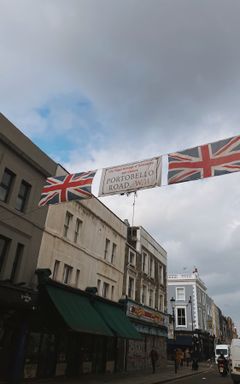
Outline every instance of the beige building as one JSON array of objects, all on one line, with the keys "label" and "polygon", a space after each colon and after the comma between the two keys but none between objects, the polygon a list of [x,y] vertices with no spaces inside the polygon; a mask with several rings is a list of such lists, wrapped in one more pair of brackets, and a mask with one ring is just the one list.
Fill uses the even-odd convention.
[{"label": "beige building", "polygon": [[99,295],[114,301],[118,301],[122,295],[125,247],[127,235],[127,228],[126,224],[96,198],[92,199],[65,203],[49,207],[49,209],[44,232],[38,260],[38,268],[50,268],[52,272],[52,278],[57,281],[84,290],[88,287],[96,287]]},{"label": "beige building", "polygon": [[160,358],[157,364],[163,367],[166,363],[167,325],[168,317],[166,313],[167,293],[167,253],[159,243],[141,226],[128,227],[128,241],[126,249],[124,284],[123,293],[125,296],[125,305],[127,309],[127,315],[138,331],[144,338],[140,341],[129,340],[127,362],[129,370],[140,369],[150,366],[149,356],[151,349],[155,348],[159,354]]}]

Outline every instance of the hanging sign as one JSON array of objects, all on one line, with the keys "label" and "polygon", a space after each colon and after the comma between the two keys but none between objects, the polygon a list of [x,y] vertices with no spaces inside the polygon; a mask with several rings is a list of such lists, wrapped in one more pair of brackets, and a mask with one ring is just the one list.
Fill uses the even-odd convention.
[{"label": "hanging sign", "polygon": [[99,196],[103,196],[116,194],[120,194],[132,192],[142,189],[152,188],[161,185],[161,157],[154,157],[146,160],[103,169],[102,174],[99,191]]}]

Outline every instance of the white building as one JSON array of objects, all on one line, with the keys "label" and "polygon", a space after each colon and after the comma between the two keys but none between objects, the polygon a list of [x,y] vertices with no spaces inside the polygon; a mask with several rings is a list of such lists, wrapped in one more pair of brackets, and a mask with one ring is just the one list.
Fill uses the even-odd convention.
[{"label": "white building", "polygon": [[175,300],[174,304],[175,324],[176,330],[190,330],[199,329],[207,331],[207,319],[206,304],[207,288],[204,282],[200,278],[196,269],[190,274],[185,273],[181,274],[168,274],[168,312],[172,314],[172,306],[171,297]]}]

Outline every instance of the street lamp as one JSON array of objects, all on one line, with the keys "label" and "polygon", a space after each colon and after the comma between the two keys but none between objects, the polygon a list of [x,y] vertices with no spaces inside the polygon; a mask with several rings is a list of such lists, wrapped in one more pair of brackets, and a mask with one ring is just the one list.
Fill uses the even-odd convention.
[{"label": "street lamp", "polygon": [[[170,300],[171,305],[172,309],[172,314],[173,330],[173,338],[175,343],[175,298],[172,297]],[[175,373],[177,373],[177,367],[176,350],[176,342],[175,344],[175,348],[174,359]]]},{"label": "street lamp", "polygon": [[175,340],[175,315],[174,311],[175,303],[175,298],[172,297],[170,300],[171,305],[172,309],[173,326],[173,337]]}]

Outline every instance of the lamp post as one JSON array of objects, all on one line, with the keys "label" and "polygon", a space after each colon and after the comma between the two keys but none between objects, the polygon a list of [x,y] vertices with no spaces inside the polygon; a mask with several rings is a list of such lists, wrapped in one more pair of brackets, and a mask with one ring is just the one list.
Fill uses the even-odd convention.
[{"label": "lamp post", "polygon": [[[173,330],[173,338],[175,342],[175,299],[172,297],[170,300],[171,305],[172,309],[172,314]],[[174,357],[174,361],[175,373],[177,373],[177,367],[176,350],[176,342],[175,344]]]}]

